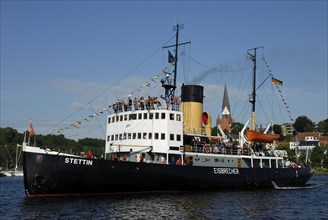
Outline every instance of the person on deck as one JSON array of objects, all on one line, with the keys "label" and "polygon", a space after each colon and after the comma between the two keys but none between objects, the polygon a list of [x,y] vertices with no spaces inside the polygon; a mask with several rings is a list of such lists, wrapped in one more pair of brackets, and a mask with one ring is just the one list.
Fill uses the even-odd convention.
[{"label": "person on deck", "polygon": [[86,157],[89,158],[93,158],[93,153],[90,149],[86,154]]},{"label": "person on deck", "polygon": [[182,158],[180,156],[179,158],[176,162],[176,165],[182,165]]}]

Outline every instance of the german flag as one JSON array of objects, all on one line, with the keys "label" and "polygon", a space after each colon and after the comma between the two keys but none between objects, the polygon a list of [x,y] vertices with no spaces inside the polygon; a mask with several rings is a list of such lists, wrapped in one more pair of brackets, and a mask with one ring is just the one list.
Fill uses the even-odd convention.
[{"label": "german flag", "polygon": [[282,85],[283,83],[284,82],[273,77],[272,78],[272,84],[277,85]]}]

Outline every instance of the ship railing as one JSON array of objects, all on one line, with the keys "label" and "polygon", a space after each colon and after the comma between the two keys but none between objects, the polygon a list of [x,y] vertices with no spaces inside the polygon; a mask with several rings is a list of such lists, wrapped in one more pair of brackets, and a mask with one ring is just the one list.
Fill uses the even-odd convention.
[{"label": "ship railing", "polygon": [[191,126],[184,126],[184,133],[186,134],[201,135],[206,135],[205,129],[203,128],[195,128]]},{"label": "ship railing", "polygon": [[154,110],[164,110],[181,111],[181,102],[167,103],[162,104],[161,102],[156,102],[158,103],[141,104],[143,103],[137,104],[137,105],[133,103],[127,105],[123,103],[117,103],[112,105],[109,110],[110,114],[114,113],[116,114],[124,112],[128,112],[132,111],[133,112],[139,110],[149,110],[147,111]]},{"label": "ship railing", "polygon": [[246,148],[242,148],[236,145],[237,146],[235,146],[231,144],[225,145],[207,144],[201,143],[197,143],[199,144],[190,145],[190,152],[199,153],[221,154],[224,155],[237,155],[252,156],[250,155],[259,156],[274,156],[269,151],[263,152],[265,151],[257,151],[255,152],[251,149]]}]

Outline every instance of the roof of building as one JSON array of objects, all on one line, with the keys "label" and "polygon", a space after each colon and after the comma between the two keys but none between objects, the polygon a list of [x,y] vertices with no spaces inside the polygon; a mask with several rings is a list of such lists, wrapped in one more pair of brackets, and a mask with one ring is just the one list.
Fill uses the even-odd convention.
[{"label": "roof of building", "polygon": [[320,132],[299,132],[296,136],[298,139],[302,141],[305,140],[305,137],[309,137],[310,136],[314,137],[314,139],[319,139],[320,134],[318,133]]}]

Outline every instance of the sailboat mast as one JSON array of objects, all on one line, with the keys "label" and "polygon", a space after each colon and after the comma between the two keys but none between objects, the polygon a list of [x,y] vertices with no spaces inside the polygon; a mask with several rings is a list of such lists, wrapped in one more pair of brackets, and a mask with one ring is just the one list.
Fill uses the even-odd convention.
[{"label": "sailboat mast", "polygon": [[252,107],[251,124],[251,130],[255,130],[255,112],[256,106],[255,108],[256,100],[256,61],[257,63],[256,57],[256,53],[257,49],[262,48],[264,47],[262,46],[260,47],[258,47],[250,49],[247,51],[254,50],[254,54],[252,54],[248,53],[249,57],[249,59],[253,61],[253,81],[252,92],[252,96],[249,102],[252,103]]},{"label": "sailboat mast", "polygon": [[174,29],[172,30],[176,31],[176,41],[174,45],[164,46],[163,49],[165,48],[169,48],[174,47],[175,49],[175,55],[174,60],[172,64],[174,65],[174,77],[173,82],[168,78],[162,81],[162,86],[164,87],[165,91],[165,97],[169,99],[174,96],[175,91],[176,87],[177,76],[178,52],[178,47],[181,45],[189,44],[190,42],[179,43],[179,30],[182,29],[183,29],[183,24],[181,25],[178,24],[172,28]]},{"label": "sailboat mast", "polygon": [[252,112],[251,129],[254,130],[255,130],[255,108],[256,104],[255,106],[256,100],[256,48],[254,48],[254,58],[252,60],[254,65],[253,66],[253,81],[252,98]]},{"label": "sailboat mast", "polygon": [[174,93],[171,95],[174,95],[175,90],[176,86],[176,81],[177,71],[178,57],[178,53],[179,37],[179,33],[180,25],[178,24],[174,27],[176,30],[176,37],[175,52],[174,67],[174,89],[172,93]]}]

